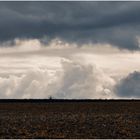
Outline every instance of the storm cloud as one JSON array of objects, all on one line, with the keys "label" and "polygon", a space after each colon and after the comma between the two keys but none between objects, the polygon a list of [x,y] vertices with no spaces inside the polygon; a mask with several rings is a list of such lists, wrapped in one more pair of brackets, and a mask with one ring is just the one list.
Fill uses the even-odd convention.
[{"label": "storm cloud", "polygon": [[122,48],[130,49],[131,50],[135,50],[139,49],[138,41],[140,34],[139,32],[140,28],[140,2],[95,2],[93,1],[89,2],[83,1],[85,2],[65,2],[67,1],[59,2],[47,2],[41,1],[43,2],[0,2],[0,41],[3,42],[16,39],[14,38],[31,39],[40,39],[45,43],[55,38],[59,38],[68,42],[85,43],[91,42],[96,43],[110,44],[117,47]]},{"label": "storm cloud", "polygon": [[126,77],[120,80],[120,81],[117,85],[115,89],[118,96],[122,97],[123,98],[127,98],[125,97],[129,98],[133,98],[131,97],[136,98],[140,98],[140,72],[134,71],[136,72],[131,73]]}]

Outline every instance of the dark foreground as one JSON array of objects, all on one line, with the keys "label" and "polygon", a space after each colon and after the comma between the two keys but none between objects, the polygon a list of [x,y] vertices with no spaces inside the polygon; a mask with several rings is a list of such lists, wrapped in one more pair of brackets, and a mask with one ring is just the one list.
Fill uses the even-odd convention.
[{"label": "dark foreground", "polygon": [[14,100],[16,101],[8,101],[0,100],[0,138],[60,138],[111,138],[140,138],[140,100],[122,101],[118,100],[118,101],[109,100],[111,101],[92,100],[88,101],[89,100],[78,101],[48,100],[38,101],[40,100],[34,101],[23,101],[25,100],[20,101]]}]

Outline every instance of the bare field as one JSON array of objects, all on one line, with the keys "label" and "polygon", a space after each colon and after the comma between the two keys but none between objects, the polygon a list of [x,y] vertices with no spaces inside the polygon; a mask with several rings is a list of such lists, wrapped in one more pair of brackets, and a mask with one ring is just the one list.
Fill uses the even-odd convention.
[{"label": "bare field", "polygon": [[62,102],[46,102],[15,102],[0,102],[0,138],[48,138],[90,138],[140,138],[140,100],[134,101],[136,100],[126,101],[98,101],[85,101],[78,102],[74,101],[66,102],[68,101]]}]

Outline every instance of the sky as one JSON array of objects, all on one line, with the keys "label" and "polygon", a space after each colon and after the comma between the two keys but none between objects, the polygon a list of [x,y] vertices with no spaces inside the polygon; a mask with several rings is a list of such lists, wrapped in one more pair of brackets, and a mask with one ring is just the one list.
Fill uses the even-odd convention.
[{"label": "sky", "polygon": [[10,2],[0,2],[0,73],[0,98],[12,99],[35,98],[42,99],[51,97],[59,99],[140,99],[140,38],[140,2],[120,2],[108,1],[104,2],[86,1],[69,2],[65,1],[39,2],[26,2],[20,2],[16,1]]}]

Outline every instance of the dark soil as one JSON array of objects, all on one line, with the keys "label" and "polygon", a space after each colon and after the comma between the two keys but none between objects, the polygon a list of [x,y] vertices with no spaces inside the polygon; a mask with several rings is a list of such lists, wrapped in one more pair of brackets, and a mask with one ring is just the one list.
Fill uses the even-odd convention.
[{"label": "dark soil", "polygon": [[39,139],[42,138],[85,138],[104,138],[109,139],[118,138],[120,139],[125,138],[129,139],[131,138],[136,139],[136,138],[140,139],[140,101],[130,100],[132,101],[84,101],[79,102],[75,101],[46,102],[15,102],[0,102],[0,139],[9,138],[35,138]]}]

